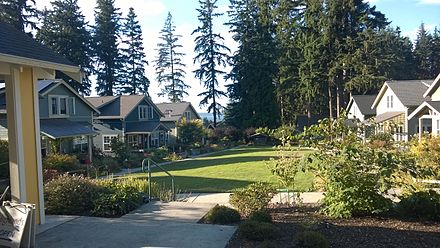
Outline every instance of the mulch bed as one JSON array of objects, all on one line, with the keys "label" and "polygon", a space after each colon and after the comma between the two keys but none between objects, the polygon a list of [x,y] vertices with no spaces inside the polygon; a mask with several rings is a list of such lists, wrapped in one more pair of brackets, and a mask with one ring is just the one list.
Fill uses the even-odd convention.
[{"label": "mulch bed", "polygon": [[279,238],[273,241],[265,242],[250,241],[243,238],[236,234],[228,244],[227,248],[250,247],[297,247],[295,243],[295,235],[300,232],[306,229],[318,232],[324,235],[330,243],[330,247],[357,248],[399,248],[403,247],[420,248],[440,248],[440,222],[434,222],[411,220],[404,220],[390,216],[372,217],[359,217],[348,219],[330,219],[316,212],[318,211],[317,206],[312,205],[292,206],[273,206],[269,210],[273,218],[274,223],[280,230]]}]

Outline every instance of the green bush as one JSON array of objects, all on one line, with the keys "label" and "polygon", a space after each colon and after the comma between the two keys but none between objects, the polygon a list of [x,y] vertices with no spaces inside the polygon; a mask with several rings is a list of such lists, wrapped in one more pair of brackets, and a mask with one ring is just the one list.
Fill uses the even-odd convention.
[{"label": "green bush", "polygon": [[298,234],[297,234],[295,239],[298,246],[304,248],[325,248],[329,247],[329,243],[326,237],[323,235],[317,232],[311,231],[305,231]]},{"label": "green bush", "polygon": [[9,177],[9,152],[8,147],[9,149],[8,143],[7,141],[1,140],[0,141],[0,179],[8,179]]},{"label": "green bush", "polygon": [[115,181],[101,181],[99,184],[102,188],[98,196],[93,202],[94,207],[91,213],[95,216],[102,217],[117,217],[126,214],[140,206],[143,202],[143,198],[141,192],[135,187],[128,184]]},{"label": "green bush", "polygon": [[150,159],[151,159],[156,162],[161,162],[165,161],[165,158],[169,155],[169,151],[167,147],[160,147],[156,149],[153,149],[150,153]]},{"label": "green bush", "polygon": [[56,170],[59,172],[66,172],[78,170],[80,167],[79,162],[76,156],[66,155],[68,154],[51,154],[46,156],[43,160],[43,168],[46,169],[52,170]]},{"label": "green bush", "polygon": [[94,158],[93,163],[94,166],[100,171],[106,171],[111,173],[120,171],[121,167],[121,164],[114,158],[108,155],[104,155],[97,158]]},{"label": "green bush", "polygon": [[259,210],[259,211],[252,212],[249,216],[249,218],[248,219],[253,221],[262,222],[271,223],[272,221],[272,216],[267,211],[263,210]]},{"label": "green bush", "polygon": [[240,213],[246,216],[253,212],[265,209],[273,197],[277,190],[271,185],[263,182],[258,182],[250,185],[247,188],[237,191],[230,196],[230,200],[231,205],[235,207]]},{"label": "green bush", "polygon": [[240,221],[240,216],[239,212],[234,209],[224,206],[216,205],[216,206],[209,210],[209,211],[203,218],[204,222],[214,224],[229,224],[236,223]]},{"label": "green bush", "polygon": [[398,203],[396,207],[396,211],[403,217],[408,217],[417,218],[425,220],[440,220],[440,194],[432,190],[424,191],[416,192],[404,198]]},{"label": "green bush", "polygon": [[250,240],[261,241],[265,240],[274,239],[278,236],[278,231],[277,227],[272,224],[268,223],[252,221],[248,220],[241,223],[238,229],[239,234],[243,237]]},{"label": "green bush", "polygon": [[74,215],[88,215],[93,208],[93,201],[98,194],[99,188],[92,180],[79,176],[62,175],[46,183],[44,187],[44,192],[46,212],[47,214]]}]

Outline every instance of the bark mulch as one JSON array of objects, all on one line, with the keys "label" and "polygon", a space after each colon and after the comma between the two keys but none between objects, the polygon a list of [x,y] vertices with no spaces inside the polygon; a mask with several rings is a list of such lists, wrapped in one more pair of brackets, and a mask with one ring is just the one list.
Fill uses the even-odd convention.
[{"label": "bark mulch", "polygon": [[331,247],[356,248],[427,248],[440,248],[440,222],[435,222],[412,220],[403,220],[392,216],[370,217],[358,217],[347,219],[330,219],[318,213],[317,214],[318,206],[310,205],[303,205],[299,206],[273,206],[269,210],[273,218],[274,224],[280,229],[280,235],[276,240],[263,242],[251,241],[244,239],[236,233],[227,246],[229,248],[272,247],[298,247],[296,244],[295,235],[302,231],[307,230],[315,231],[324,235],[328,240]]}]

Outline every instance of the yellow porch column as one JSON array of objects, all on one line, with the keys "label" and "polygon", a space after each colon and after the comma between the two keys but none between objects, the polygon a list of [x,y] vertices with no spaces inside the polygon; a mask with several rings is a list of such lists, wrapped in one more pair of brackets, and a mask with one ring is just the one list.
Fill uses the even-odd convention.
[{"label": "yellow porch column", "polygon": [[6,87],[6,92],[8,120],[8,129],[11,183],[11,188],[12,200],[19,202],[23,202],[36,204],[37,224],[44,224],[44,205],[42,171],[41,158],[41,146],[40,142],[39,125],[37,78],[35,75],[35,71],[32,67],[16,66],[11,66],[11,75],[5,79]]}]

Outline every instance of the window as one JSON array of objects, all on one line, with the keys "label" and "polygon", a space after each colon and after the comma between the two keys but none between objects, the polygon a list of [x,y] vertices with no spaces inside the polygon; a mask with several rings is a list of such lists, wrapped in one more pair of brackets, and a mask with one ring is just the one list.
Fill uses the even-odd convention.
[{"label": "window", "polygon": [[134,148],[138,148],[139,142],[139,136],[137,135],[128,135],[127,137],[128,141],[127,142],[130,147]]},{"label": "window", "polygon": [[139,119],[148,119],[148,106],[140,106],[138,107],[139,109]]},{"label": "window", "polygon": [[49,99],[49,111],[51,116],[65,116],[71,114],[75,114],[75,99],[72,97],[70,98],[66,96],[50,96]]},{"label": "window", "polygon": [[154,119],[154,114],[153,107],[151,106],[149,106],[150,114],[150,119]]},{"label": "window", "polygon": [[440,120],[436,120],[437,134],[438,136],[440,133]]},{"label": "window", "polygon": [[393,108],[393,97],[391,94],[390,99],[390,108]]},{"label": "window", "polygon": [[103,151],[111,151],[111,142],[113,139],[117,139],[117,135],[103,135]]},{"label": "window", "polygon": [[184,118],[188,121],[192,120],[191,119],[191,112],[189,111],[185,111],[184,114]]}]

